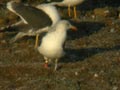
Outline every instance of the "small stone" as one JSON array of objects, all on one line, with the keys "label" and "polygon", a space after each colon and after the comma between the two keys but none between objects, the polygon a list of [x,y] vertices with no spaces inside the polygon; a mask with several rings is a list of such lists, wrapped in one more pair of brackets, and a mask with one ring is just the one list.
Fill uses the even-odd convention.
[{"label": "small stone", "polygon": [[75,75],[78,76],[78,72],[75,72]]},{"label": "small stone", "polygon": [[96,8],[94,11],[95,16],[102,17],[117,17],[118,15],[118,11],[116,9],[112,8],[104,7],[106,8]]},{"label": "small stone", "polygon": [[114,86],[112,90],[118,90],[118,87],[116,86]]},{"label": "small stone", "polygon": [[96,79],[98,76],[98,74],[95,73],[94,76]]},{"label": "small stone", "polygon": [[110,32],[112,33],[116,30],[113,28],[109,30],[111,31]]},{"label": "small stone", "polygon": [[94,19],[95,19],[95,15],[90,16]]},{"label": "small stone", "polygon": [[18,81],[19,81],[23,78],[19,77],[15,80]]},{"label": "small stone", "polygon": [[94,11],[95,16],[104,17],[108,16],[107,15],[108,10],[104,8],[96,8]]},{"label": "small stone", "polygon": [[65,80],[66,78],[67,77],[63,77],[62,79],[61,77],[61,80]]},{"label": "small stone", "polygon": [[7,43],[6,40],[1,40],[0,44],[1,43],[2,44],[6,44]]}]

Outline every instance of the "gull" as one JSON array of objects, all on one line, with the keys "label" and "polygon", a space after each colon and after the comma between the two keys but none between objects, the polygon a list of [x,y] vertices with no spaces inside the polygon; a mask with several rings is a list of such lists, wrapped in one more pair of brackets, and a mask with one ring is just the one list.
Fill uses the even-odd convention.
[{"label": "gull", "polygon": [[53,26],[49,31],[42,39],[40,46],[38,48],[39,53],[43,55],[44,57],[45,63],[45,67],[49,67],[47,66],[49,61],[54,60],[55,60],[55,65],[54,70],[56,71],[58,66],[57,64],[59,59],[65,55],[65,53],[63,47],[64,44],[66,40],[67,34],[67,30],[69,29],[76,30],[78,29],[74,26],[70,24],[71,23],[66,20],[60,20],[60,21],[56,23],[57,24]]},{"label": "gull", "polygon": [[57,1],[49,3],[52,5],[55,5],[68,7],[68,15],[71,16],[71,11],[70,7],[72,6],[73,7],[74,15],[74,19],[76,19],[77,18],[76,5],[80,4],[86,0],[60,0],[62,1]]},{"label": "gull", "polygon": [[13,0],[13,1],[8,2],[7,5],[7,9],[9,10],[21,18],[21,21],[16,23],[17,24],[12,25],[14,26],[18,25],[22,23],[23,23],[30,26],[31,27],[30,29],[19,32],[10,42],[12,43],[21,38],[25,36],[36,36],[36,40],[35,47],[37,47],[38,42],[38,38],[39,34],[43,32],[47,32],[50,27],[51,27],[60,20],[60,16],[55,6],[47,4],[42,4],[38,5],[35,7],[28,5],[18,2],[17,2]]}]

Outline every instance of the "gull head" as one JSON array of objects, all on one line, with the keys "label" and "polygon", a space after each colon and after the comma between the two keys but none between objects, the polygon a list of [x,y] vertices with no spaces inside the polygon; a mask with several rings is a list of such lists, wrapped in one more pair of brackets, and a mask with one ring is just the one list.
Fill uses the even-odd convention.
[{"label": "gull head", "polygon": [[60,28],[57,30],[61,29],[62,30],[70,30],[68,29],[75,31],[78,29],[70,23],[70,22],[66,20],[62,20],[58,22],[56,26],[56,28]]}]

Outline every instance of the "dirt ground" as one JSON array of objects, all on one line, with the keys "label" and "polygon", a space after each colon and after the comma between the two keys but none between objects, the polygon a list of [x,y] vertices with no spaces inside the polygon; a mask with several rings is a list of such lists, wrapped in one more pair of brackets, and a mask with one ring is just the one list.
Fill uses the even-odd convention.
[{"label": "dirt ground", "polygon": [[[78,29],[79,30],[75,32],[71,31],[68,31],[68,38],[65,45],[65,50],[67,54],[66,56],[60,59],[59,64],[59,68],[56,72],[53,70],[54,66],[53,62],[48,70],[43,67],[44,61],[43,56],[39,54],[37,50],[34,47],[34,45],[35,37],[25,37],[22,39],[17,41],[17,42],[10,44],[8,43],[11,38],[15,36],[15,34],[19,31],[10,31],[0,32],[0,90],[120,90],[120,18],[119,9],[118,7],[114,8],[109,6],[110,7],[97,8],[90,10],[84,11],[83,9],[82,11],[78,9],[77,13],[79,14],[78,20],[71,20],[71,23],[75,25]],[[66,8],[64,11],[62,9],[61,11],[66,12]],[[108,9],[109,13],[105,13]]]}]

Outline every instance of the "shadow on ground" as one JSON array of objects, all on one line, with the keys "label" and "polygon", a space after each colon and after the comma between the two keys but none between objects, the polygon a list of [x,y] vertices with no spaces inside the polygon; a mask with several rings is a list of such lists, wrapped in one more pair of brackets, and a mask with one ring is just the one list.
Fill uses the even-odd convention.
[{"label": "shadow on ground", "polygon": [[70,22],[74,25],[79,29],[75,32],[71,31],[68,32],[68,38],[69,36],[68,40],[69,38],[73,40],[76,39],[81,38],[85,36],[88,36],[99,31],[100,29],[101,31],[101,28],[105,27],[105,24],[100,22],[78,22],[80,23]]},{"label": "shadow on ground", "polygon": [[[65,63],[72,62],[82,61],[95,55],[98,54],[111,51],[115,51],[120,50],[120,46],[116,46],[112,48],[91,48],[77,49],[66,49],[66,57],[62,60],[64,61],[60,61]],[[69,59],[64,59],[67,58]]]},{"label": "shadow on ground", "polygon": [[118,0],[87,0],[85,1],[77,7],[79,8],[77,9],[82,10],[92,10],[96,8],[100,8],[109,6],[112,7],[119,7],[120,5],[120,1]]}]

